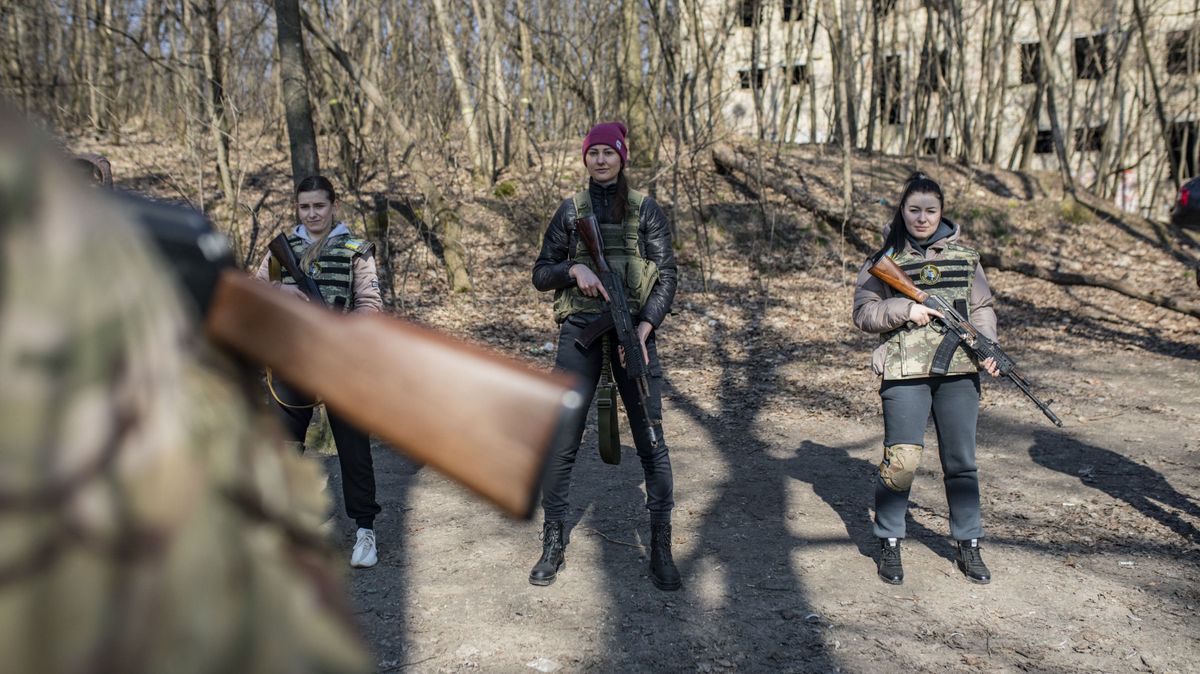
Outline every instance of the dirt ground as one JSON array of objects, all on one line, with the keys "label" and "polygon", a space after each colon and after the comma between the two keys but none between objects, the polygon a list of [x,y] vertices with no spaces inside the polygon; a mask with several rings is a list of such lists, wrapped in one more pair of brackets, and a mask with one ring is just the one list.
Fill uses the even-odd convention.
[{"label": "dirt ground", "polygon": [[[506,519],[444,478],[377,445],[379,565],[346,574],[357,618],[382,672],[874,672],[879,671],[1200,672],[1200,320],[1100,289],[1056,285],[1015,273],[990,270],[1003,344],[1067,425],[1057,430],[1007,381],[985,382],[978,447],[990,586],[971,585],[955,570],[933,431],[912,495],[902,587],[876,579],[870,523],[874,467],[881,455],[882,419],[868,356],[875,339],[854,329],[849,318],[856,251],[839,246],[838,232],[776,194],[761,194],[735,176],[719,174],[700,158],[695,166],[704,204],[697,212],[666,176],[659,196],[676,226],[681,283],[674,310],[658,334],[665,374],[664,425],[675,476],[674,548],[685,586],[675,593],[658,592],[647,576],[649,532],[640,467],[630,446],[620,467],[601,463],[590,424],[574,474],[566,568],[552,587],[531,587],[526,575],[539,554],[540,511],[530,523]],[[556,336],[548,297],[533,291],[528,273],[549,212],[579,179],[573,141],[539,174],[555,184],[518,181],[511,201],[482,192],[462,208],[473,294],[449,294],[440,261],[417,231],[399,221],[390,239],[396,313],[549,368]],[[1197,236],[1132,224],[1108,212],[1070,207],[1048,176],[948,166],[922,166],[947,188],[947,210],[980,248],[1063,272],[1081,271],[1196,302]],[[167,147],[151,137],[116,148],[77,143],[114,157],[120,185],[173,198],[187,189]],[[291,221],[286,158],[277,149],[258,148],[246,182],[246,200],[266,196],[257,248]],[[909,160],[863,156],[855,158],[856,202],[868,222],[884,222]],[[836,210],[840,166],[824,148],[798,148],[780,159],[817,200]],[[354,535],[338,504],[334,542],[347,559]],[[340,495],[337,461],[327,457],[331,494]],[[402,181],[370,188],[403,194]]]},{"label": "dirt ground", "polygon": [[[849,290],[811,273],[780,278],[763,291],[732,280],[719,293],[682,292],[659,341],[667,380],[664,418],[675,474],[674,550],[685,584],[679,593],[658,592],[647,578],[648,527],[640,467],[631,446],[617,468],[600,462],[590,424],[574,475],[567,566],[550,588],[531,587],[525,577],[540,552],[539,523],[506,520],[434,472],[416,467],[382,447],[376,452],[383,515],[377,524],[382,553],[379,567],[350,574],[349,583],[360,622],[383,671],[808,672],[928,671],[1200,672],[1200,432],[1200,337],[1193,330],[1161,330],[1125,321],[1096,305],[1116,301],[1104,291],[1070,290],[1004,273],[995,276],[1002,324],[1028,339],[1012,343],[1011,351],[1067,424],[1057,430],[1007,382],[985,382],[978,449],[991,585],[970,585],[954,567],[939,466],[929,451],[915,483],[905,546],[906,583],[891,587],[876,579],[870,523],[873,468],[881,453],[882,420],[867,360],[872,340],[848,327]],[[541,330],[509,339],[534,351],[555,334],[548,320]],[[798,338],[791,326],[824,323],[824,339]],[[466,314],[479,300],[460,300],[453,310]],[[348,552],[353,532],[343,527],[339,544]]]}]

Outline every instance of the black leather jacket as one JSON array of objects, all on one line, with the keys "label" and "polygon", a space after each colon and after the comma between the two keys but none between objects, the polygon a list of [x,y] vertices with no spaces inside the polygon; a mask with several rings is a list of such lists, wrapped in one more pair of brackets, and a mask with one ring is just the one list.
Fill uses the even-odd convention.
[{"label": "black leather jacket", "polygon": [[[640,208],[638,236],[641,256],[657,264],[660,276],[641,310],[639,320],[649,321],[656,329],[670,311],[677,285],[677,269],[673,250],[670,226],[665,214],[656,202],[647,195]],[[560,206],[547,227],[539,256],[534,265],[532,275],[533,285],[540,291],[550,291],[571,286],[576,282],[569,276],[569,269],[574,263],[568,250],[568,224],[573,224],[575,213],[573,199],[567,198]],[[616,191],[616,185],[604,187],[590,180],[589,188],[594,212],[599,222],[608,222]],[[579,247],[577,234],[573,239]]]}]

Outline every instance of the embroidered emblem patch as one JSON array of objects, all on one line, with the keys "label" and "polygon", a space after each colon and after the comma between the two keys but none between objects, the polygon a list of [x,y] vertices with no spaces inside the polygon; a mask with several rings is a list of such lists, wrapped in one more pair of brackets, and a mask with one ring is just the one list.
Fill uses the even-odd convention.
[{"label": "embroidered emblem patch", "polygon": [[918,277],[920,282],[925,285],[931,285],[937,283],[941,277],[941,272],[937,267],[931,264],[927,264],[921,268]]}]

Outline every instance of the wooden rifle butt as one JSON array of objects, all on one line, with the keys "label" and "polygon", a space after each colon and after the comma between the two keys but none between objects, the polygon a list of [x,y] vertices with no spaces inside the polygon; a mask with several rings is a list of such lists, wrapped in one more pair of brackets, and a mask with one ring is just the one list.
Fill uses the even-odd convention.
[{"label": "wooden rifle butt", "polygon": [[594,215],[589,215],[575,220],[575,228],[593,260],[596,265],[597,272],[607,273],[611,271],[603,254],[604,246],[598,223]]},{"label": "wooden rifle butt", "polygon": [[869,269],[869,273],[896,291],[917,302],[923,304],[929,295],[917,288],[894,260],[885,255]]},{"label": "wooden rifle butt", "polygon": [[321,397],[332,410],[365,432],[372,433],[412,458],[432,466],[514,516],[530,517],[550,447],[569,420],[584,412],[577,382],[564,374],[538,372],[521,363],[415,325],[380,314],[342,316],[285,294],[236,270],[222,273],[206,323],[207,334],[216,342],[274,370],[293,387]]}]

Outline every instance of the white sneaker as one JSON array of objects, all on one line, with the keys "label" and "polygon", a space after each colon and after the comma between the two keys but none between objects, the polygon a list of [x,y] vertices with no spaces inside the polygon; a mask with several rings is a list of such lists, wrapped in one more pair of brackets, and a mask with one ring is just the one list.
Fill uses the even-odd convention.
[{"label": "white sneaker", "polygon": [[356,568],[367,568],[375,566],[378,562],[375,533],[373,529],[359,528],[356,535],[356,542],[351,556],[350,565]]}]

